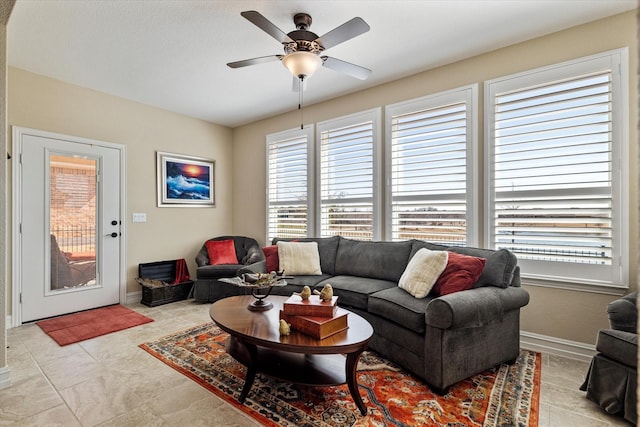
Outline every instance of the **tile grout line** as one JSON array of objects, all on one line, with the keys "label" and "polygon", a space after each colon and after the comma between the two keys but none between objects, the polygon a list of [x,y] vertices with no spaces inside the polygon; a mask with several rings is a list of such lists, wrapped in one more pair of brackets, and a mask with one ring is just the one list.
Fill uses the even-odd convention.
[{"label": "tile grout line", "polygon": [[65,406],[69,412],[76,420],[81,427],[83,425],[78,418],[75,413],[71,408],[58,389],[52,382],[48,376],[44,371],[39,361],[35,357],[32,352],[30,348],[22,339],[22,337],[19,337],[21,342],[25,348],[30,357],[35,364],[39,372],[42,377],[52,389],[56,394],[62,403],[61,405],[57,405],[39,412],[33,415],[38,415],[45,412],[53,409],[59,406]]}]

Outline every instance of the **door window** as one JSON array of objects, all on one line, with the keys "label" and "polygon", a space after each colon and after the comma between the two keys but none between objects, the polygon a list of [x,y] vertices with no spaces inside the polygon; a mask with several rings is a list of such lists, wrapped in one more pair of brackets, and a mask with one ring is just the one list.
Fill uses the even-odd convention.
[{"label": "door window", "polygon": [[49,154],[49,181],[51,258],[50,290],[54,291],[96,285],[96,229],[97,161],[93,159],[57,154]]}]

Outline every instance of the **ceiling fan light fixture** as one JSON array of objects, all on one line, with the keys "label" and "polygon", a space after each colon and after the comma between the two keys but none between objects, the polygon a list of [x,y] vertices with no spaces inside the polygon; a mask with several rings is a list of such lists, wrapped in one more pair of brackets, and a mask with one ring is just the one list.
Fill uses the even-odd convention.
[{"label": "ceiling fan light fixture", "polygon": [[317,55],[313,53],[305,51],[298,51],[287,54],[282,60],[283,65],[296,77],[301,78],[310,78],[322,64],[322,59]]}]

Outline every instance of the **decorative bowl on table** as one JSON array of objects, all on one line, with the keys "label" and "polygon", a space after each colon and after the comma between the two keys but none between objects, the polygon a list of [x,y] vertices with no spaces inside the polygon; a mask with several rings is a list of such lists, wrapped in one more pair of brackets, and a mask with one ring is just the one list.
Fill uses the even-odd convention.
[{"label": "decorative bowl on table", "polygon": [[250,289],[252,296],[257,299],[246,307],[252,311],[265,311],[273,308],[273,303],[264,300],[270,295],[273,287],[287,286],[287,282],[275,272],[269,273],[245,273],[238,277],[218,279],[224,282],[232,284],[239,287]]}]

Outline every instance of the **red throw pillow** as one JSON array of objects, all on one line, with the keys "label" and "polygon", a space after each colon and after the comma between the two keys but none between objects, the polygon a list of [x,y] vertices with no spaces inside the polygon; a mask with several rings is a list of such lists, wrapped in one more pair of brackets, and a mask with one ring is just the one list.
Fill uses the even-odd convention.
[{"label": "red throw pillow", "polygon": [[271,246],[267,246],[262,248],[266,258],[266,271],[268,272],[275,271],[279,271],[279,263],[278,248],[276,244]]},{"label": "red throw pillow", "polygon": [[483,271],[486,263],[486,259],[456,253],[454,252],[449,252],[448,262],[446,268],[436,281],[432,290],[436,295],[440,296],[470,289],[476,283]]},{"label": "red throw pillow", "polygon": [[210,265],[232,264],[237,265],[238,263],[233,240],[221,240],[219,241],[207,241],[205,244],[208,254]]}]

